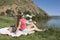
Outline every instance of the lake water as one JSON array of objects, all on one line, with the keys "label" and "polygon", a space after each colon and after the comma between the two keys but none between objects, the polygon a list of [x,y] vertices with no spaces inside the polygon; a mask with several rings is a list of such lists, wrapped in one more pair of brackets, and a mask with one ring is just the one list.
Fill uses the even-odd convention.
[{"label": "lake water", "polygon": [[51,18],[51,19],[43,21],[40,22],[43,24],[45,24],[49,26],[56,26],[60,28],[60,18]]}]

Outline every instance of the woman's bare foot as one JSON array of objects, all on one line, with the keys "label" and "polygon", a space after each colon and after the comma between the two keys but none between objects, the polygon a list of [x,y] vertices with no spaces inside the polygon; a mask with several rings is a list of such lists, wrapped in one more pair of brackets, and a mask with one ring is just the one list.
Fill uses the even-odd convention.
[{"label": "woman's bare foot", "polygon": [[35,29],[35,31],[40,31],[38,32],[42,31],[46,31],[48,29]]}]

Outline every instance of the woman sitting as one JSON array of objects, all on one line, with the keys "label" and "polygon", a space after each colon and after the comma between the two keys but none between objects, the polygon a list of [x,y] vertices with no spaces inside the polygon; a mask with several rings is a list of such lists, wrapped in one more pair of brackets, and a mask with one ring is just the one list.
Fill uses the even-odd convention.
[{"label": "woman sitting", "polygon": [[17,31],[19,30],[22,31],[25,31],[26,27],[26,20],[23,14],[24,13],[19,12],[17,22],[17,28],[18,26]]},{"label": "woman sitting", "polygon": [[35,21],[31,21],[31,23],[30,21],[28,25],[27,23],[27,27],[28,31],[44,31],[45,29],[44,30],[37,28],[35,24],[37,23]]}]

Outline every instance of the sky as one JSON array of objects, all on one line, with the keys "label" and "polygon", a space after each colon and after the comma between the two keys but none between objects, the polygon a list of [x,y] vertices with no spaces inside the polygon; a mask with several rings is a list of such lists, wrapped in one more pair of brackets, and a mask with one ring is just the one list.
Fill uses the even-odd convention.
[{"label": "sky", "polygon": [[45,11],[48,15],[53,16],[60,16],[60,0],[33,0],[34,3],[39,7]]}]

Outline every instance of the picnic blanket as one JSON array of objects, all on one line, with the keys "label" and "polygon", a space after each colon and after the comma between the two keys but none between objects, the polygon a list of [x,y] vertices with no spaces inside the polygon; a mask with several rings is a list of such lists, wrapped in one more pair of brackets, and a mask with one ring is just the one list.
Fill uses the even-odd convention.
[{"label": "picnic blanket", "polygon": [[29,31],[23,32],[19,30],[19,31],[16,32],[18,33],[11,33],[8,29],[8,27],[4,27],[6,28],[1,28],[0,30],[0,34],[8,34],[10,36],[14,37],[18,37],[22,35],[25,35],[34,33],[34,31],[30,32]]}]

